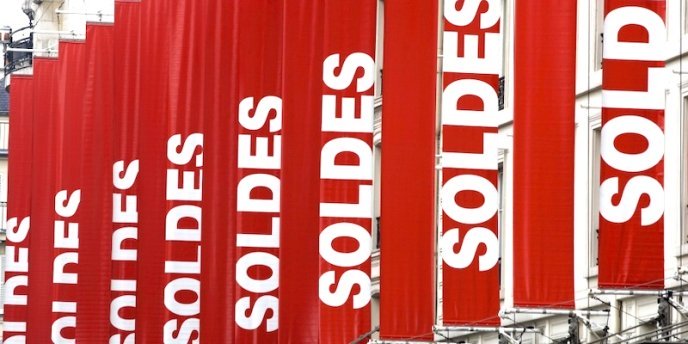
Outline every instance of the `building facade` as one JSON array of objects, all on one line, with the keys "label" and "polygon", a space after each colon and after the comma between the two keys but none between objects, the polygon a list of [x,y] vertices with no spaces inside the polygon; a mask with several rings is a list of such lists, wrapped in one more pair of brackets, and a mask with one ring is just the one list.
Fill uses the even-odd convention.
[{"label": "building facade", "polygon": [[[581,310],[608,311],[607,315],[567,314],[503,314],[501,326],[527,328],[534,331],[518,332],[506,331],[502,336],[502,341],[513,339],[521,343],[560,343],[575,340],[574,332],[582,343],[650,343],[666,339],[676,342],[688,339],[688,310],[678,292],[688,290],[688,188],[687,129],[688,81],[688,0],[667,0],[667,22],[669,48],[666,56],[665,179],[665,259],[666,295],[623,295],[591,294],[597,287],[597,242],[599,223],[600,144],[601,110],[603,0],[578,0],[578,16],[575,127],[575,223],[575,275],[576,309]],[[503,11],[502,28],[503,38],[504,117],[509,119],[499,125],[499,133],[503,138],[499,156],[499,226],[501,246],[501,295],[502,309],[512,308],[513,304],[512,222],[513,216],[513,128],[514,88],[513,77],[515,0],[502,0]],[[85,21],[113,21],[113,0],[20,1],[12,0],[18,8],[27,3],[35,10],[34,42],[35,56],[56,56],[59,39],[81,39],[85,35]],[[378,0],[378,31],[375,136],[375,186],[373,250],[372,329],[379,325],[379,246],[384,219],[380,217],[380,171],[383,141],[380,124],[384,118],[384,100],[381,95],[384,84],[383,44],[384,38],[384,0]],[[436,334],[435,339],[439,342],[498,343],[500,335],[496,330],[485,332],[452,331]],[[3,110],[0,92],[0,207],[6,200],[8,109]],[[437,324],[442,325],[441,302],[441,297],[437,301]],[[31,73],[31,68],[27,68],[16,73]],[[438,53],[438,66],[442,55],[441,44]],[[4,227],[0,226],[0,238],[4,237]],[[10,77],[5,79],[7,86],[12,85]],[[438,67],[438,78],[443,73]]]},{"label": "building facade", "polygon": [[[688,310],[679,294],[688,286],[688,230],[685,223],[688,210],[686,151],[688,140],[686,132],[686,109],[688,105],[688,59],[686,59],[688,38],[688,2],[684,0],[667,1],[667,38],[666,71],[664,81],[666,94],[665,143],[665,261],[664,271],[666,291],[663,296],[656,293],[638,293],[634,295],[616,295],[589,293],[597,289],[599,208],[602,60],[604,0],[578,1],[577,56],[576,70],[574,223],[575,233],[575,289],[577,314],[501,314],[502,327],[530,328],[528,331],[506,331],[502,337],[498,331],[453,331],[436,333],[435,338],[438,342],[499,343],[514,340],[519,343],[556,343],[573,342],[572,333],[577,334],[579,342],[589,343],[646,343],[663,341],[682,342],[688,338]],[[499,127],[499,134],[504,138],[499,157],[499,227],[501,246],[501,300],[502,310],[513,308],[513,226],[513,121],[514,97],[513,80],[515,0],[502,0],[503,12],[502,26],[504,54],[503,65],[505,116],[506,120]],[[378,325],[379,293],[379,250],[377,245],[373,252],[373,327]],[[376,176],[379,181],[380,157],[383,151],[379,122],[384,119],[384,107],[380,107],[376,120]],[[385,221],[379,217],[379,196],[375,203],[378,228],[374,242],[379,244],[379,225]],[[437,324],[442,325],[441,295],[437,302]],[[384,22],[383,13],[384,1],[379,1],[380,23]],[[584,310],[603,311],[592,315],[586,314]],[[378,62],[382,76],[382,60],[378,54]],[[378,36],[381,46],[383,31],[378,31]],[[375,104],[382,105],[381,96]],[[441,279],[439,271],[436,276]]]}]

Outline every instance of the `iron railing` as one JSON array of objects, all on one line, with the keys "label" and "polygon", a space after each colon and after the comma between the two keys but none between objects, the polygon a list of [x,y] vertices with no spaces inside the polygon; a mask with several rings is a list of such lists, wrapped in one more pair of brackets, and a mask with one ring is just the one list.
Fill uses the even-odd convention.
[{"label": "iron railing", "polygon": [[[6,51],[4,57],[5,61],[4,74],[9,75],[14,72],[32,66],[33,53],[31,52]],[[8,48],[25,49],[33,49],[33,33],[31,33],[26,37],[14,40],[14,35],[25,30],[31,30],[31,27],[26,27],[12,32],[11,37],[11,41],[7,46]]]}]

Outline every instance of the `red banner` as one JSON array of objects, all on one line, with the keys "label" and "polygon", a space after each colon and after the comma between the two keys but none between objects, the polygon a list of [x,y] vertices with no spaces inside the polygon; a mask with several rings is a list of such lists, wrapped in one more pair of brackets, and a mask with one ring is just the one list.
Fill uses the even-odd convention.
[{"label": "red banner", "polygon": [[139,67],[140,33],[140,2],[117,0],[115,4],[115,17],[114,36],[120,38],[117,48],[118,54],[114,61],[114,75],[113,104],[114,116],[112,116],[113,164],[111,168],[111,175],[113,188],[111,189],[113,206],[112,211],[111,256],[112,266],[110,286],[110,343],[133,343],[136,324],[137,279],[138,231],[139,206],[138,201],[138,183],[139,163],[138,159],[139,97],[140,72]]},{"label": "red banner", "polygon": [[323,51],[324,6],[327,1],[295,0],[284,1],[283,98],[283,152],[282,167],[280,259],[279,298],[279,341],[286,343],[319,343],[320,314],[318,298],[318,280],[320,276],[318,247],[319,225],[319,158],[320,154],[321,78]]},{"label": "red banner", "polygon": [[323,52],[319,74],[322,81],[321,103],[320,202],[320,234],[319,238],[320,270],[319,284],[320,310],[320,343],[347,343],[370,331],[371,325],[370,297],[371,293],[370,263],[372,243],[371,233],[373,213],[373,182],[374,168],[373,152],[374,82],[376,78],[375,52],[377,0],[360,1],[354,6],[342,1],[328,1],[324,13],[325,28]]},{"label": "red banner", "polygon": [[62,135],[62,148],[54,153],[59,159],[59,179],[57,191],[53,196],[54,202],[54,210],[51,227],[54,228],[53,246],[52,295],[52,342],[72,342],[76,340],[78,320],[83,308],[79,304],[86,290],[81,288],[85,276],[82,268],[86,258],[81,256],[85,247],[83,240],[86,234],[91,230],[82,223],[86,214],[83,208],[84,164],[86,160],[83,144],[84,132],[81,126],[86,119],[83,99],[89,92],[86,88],[86,45],[81,41],[60,41],[57,83],[59,110],[62,114],[62,121],[50,129],[53,135]]},{"label": "red banner", "polygon": [[664,202],[665,198],[663,186],[664,172],[664,125],[665,91],[663,80],[666,38],[666,2],[662,0],[606,0],[605,11],[603,63],[601,156],[599,282],[600,288],[664,289]]},{"label": "red banner", "polygon": [[[280,340],[287,342],[308,342],[339,343],[353,340],[370,329],[370,232],[372,217],[372,132],[375,28],[376,2],[367,0],[354,8],[336,1],[317,2],[298,1],[284,3],[284,144],[283,153],[280,265]],[[319,297],[321,304],[313,303]]]},{"label": "red banner", "polygon": [[27,325],[27,343],[32,344],[50,343],[52,322],[52,285],[53,255],[54,199],[57,190],[59,178],[61,174],[60,165],[61,158],[58,153],[62,151],[62,132],[54,129],[62,126],[62,111],[58,111],[58,60],[50,58],[35,58],[33,63],[34,77],[34,128],[33,132],[31,200],[32,236],[43,239],[30,241],[29,271],[28,284],[29,282],[28,299],[31,300]]},{"label": "red banner", "polygon": [[30,227],[32,175],[33,171],[32,148],[34,107],[33,100],[36,95],[33,84],[33,78],[29,76],[13,75],[11,88],[12,98],[10,106],[10,112],[12,120],[9,136],[9,148],[12,152],[12,159],[8,160],[8,199],[6,243],[5,252],[6,256],[4,284],[4,301],[3,338],[5,343],[11,344],[26,343],[26,333],[29,305],[27,296],[28,292]]},{"label": "red banner", "polygon": [[566,0],[556,2],[520,1],[516,5],[515,58],[514,159],[514,305],[522,307],[570,308],[574,306],[573,229],[574,117],[576,37],[576,0]]},{"label": "red banner", "polygon": [[[140,89],[140,129],[138,136],[140,159],[139,182],[144,185],[139,192],[138,202],[143,212],[139,218],[138,239],[147,248],[137,253],[138,265],[136,321],[135,341],[146,343],[163,343],[163,329],[169,316],[164,303],[164,291],[166,284],[164,280],[164,263],[167,250],[165,242],[167,203],[165,197],[167,121],[169,112],[167,101],[169,97],[168,79],[171,75],[168,71],[169,62],[168,49],[171,37],[168,32],[172,16],[168,8],[174,4],[155,0],[141,2],[141,18],[148,18],[140,21],[141,38],[139,60],[139,69],[141,74]],[[192,327],[186,330],[186,336],[190,336]],[[175,328],[172,332],[183,323],[177,322]]]},{"label": "red banner", "polygon": [[136,340],[147,343],[198,341],[200,336],[201,233],[202,223],[203,126],[204,93],[214,91],[203,83],[205,75],[196,71],[197,64],[205,59],[207,44],[204,35],[206,8],[212,5],[204,1],[188,2],[151,1],[142,2],[141,25],[142,38],[140,59],[142,78],[141,87],[140,180],[143,186],[139,192],[141,208],[146,212],[139,219],[139,239],[147,248],[139,252],[139,266],[137,308]]},{"label": "red banner", "polygon": [[112,24],[90,24],[86,25],[85,64],[79,66],[86,72],[85,93],[74,92],[83,100],[83,112],[77,121],[81,136],[79,148],[82,157],[81,176],[78,186],[81,190],[79,233],[78,293],[77,326],[76,336],[77,342],[100,343],[108,342],[110,335],[110,293],[112,221],[113,204],[112,191],[112,152],[114,101],[114,28]]},{"label": "red banner", "polygon": [[384,153],[382,157],[381,206],[380,335],[381,339],[404,339],[429,340],[433,338],[432,327],[435,322],[435,267],[436,197],[435,188],[437,53],[437,0],[421,0],[409,1],[390,0],[385,2],[385,17],[383,113],[382,135],[384,140]]},{"label": "red banner", "polygon": [[238,73],[234,74],[234,82],[238,87],[238,106],[229,111],[233,120],[232,125],[238,129],[238,135],[231,145],[237,158],[235,186],[236,198],[236,237],[233,261],[235,265],[235,301],[233,309],[235,325],[234,343],[278,343],[278,309],[280,224],[280,177],[282,150],[281,140],[282,118],[281,81],[282,61],[282,3],[268,0],[255,0],[249,2],[241,1],[237,3],[238,16],[235,23],[238,27],[237,44],[241,49],[236,57]]},{"label": "red banner", "polygon": [[203,115],[204,129],[204,152],[203,158],[207,167],[204,172],[203,179],[205,186],[203,190],[202,213],[203,217],[201,275],[201,308],[204,320],[199,324],[204,342],[233,343],[235,328],[235,288],[234,259],[236,248],[236,209],[237,155],[236,148],[237,136],[238,86],[234,80],[239,71],[237,67],[238,52],[243,48],[238,45],[237,35],[239,27],[236,22],[238,3],[250,4],[254,1],[225,1],[213,2],[201,1],[204,14],[202,22],[206,31],[200,37],[207,45],[203,47],[204,55],[195,62],[196,78],[204,79],[205,91],[195,94],[203,100],[197,112]]},{"label": "red banner", "polygon": [[442,100],[442,176],[441,203],[443,212],[440,245],[443,263],[442,277],[443,325],[477,325],[494,326],[499,325],[499,262],[500,252],[498,220],[499,196],[497,189],[498,150],[497,143],[499,100],[499,75],[502,70],[502,40],[500,30],[500,21],[502,10],[500,1],[488,1],[487,11],[479,11],[479,2],[466,3],[457,11],[458,0],[449,0],[444,3],[443,76],[444,89]]}]

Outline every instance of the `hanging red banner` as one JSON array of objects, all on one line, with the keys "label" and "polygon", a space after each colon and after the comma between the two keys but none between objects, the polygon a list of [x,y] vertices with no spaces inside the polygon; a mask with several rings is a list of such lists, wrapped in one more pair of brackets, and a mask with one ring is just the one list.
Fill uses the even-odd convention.
[{"label": "hanging red banner", "polygon": [[8,198],[6,244],[5,252],[4,301],[3,338],[5,343],[26,343],[26,334],[29,304],[27,295],[28,291],[30,240],[33,160],[32,143],[34,127],[33,112],[34,107],[33,100],[36,95],[34,91],[33,80],[32,76],[12,75],[10,112],[12,119],[9,135],[9,148],[12,152],[12,159],[8,160]]},{"label": "hanging red banner", "polygon": [[139,219],[139,239],[147,248],[138,252],[138,274],[136,340],[147,343],[200,341],[200,302],[202,209],[203,139],[203,108],[205,97],[195,95],[206,91],[212,94],[212,88],[204,84],[205,73],[197,73],[195,68],[199,61],[204,61],[208,43],[204,38],[206,9],[213,4],[204,1],[188,2],[174,2],[151,0],[142,3],[141,23],[142,38],[140,60],[141,73],[145,73],[141,83],[141,130],[139,134],[140,162],[140,181],[143,186],[138,194],[143,214]]},{"label": "hanging red banner", "polygon": [[53,135],[62,135],[61,149],[54,153],[60,159],[58,163],[61,177],[57,183],[58,187],[53,197],[53,211],[51,228],[55,229],[52,243],[52,288],[53,288],[51,309],[52,313],[52,342],[66,342],[75,341],[78,323],[78,312],[83,308],[78,305],[84,291],[80,284],[85,276],[81,276],[84,260],[79,258],[84,246],[82,239],[88,229],[81,224],[85,213],[82,206],[84,177],[83,170],[85,159],[82,143],[83,133],[82,123],[85,119],[83,98],[86,92],[86,48],[83,41],[61,41],[59,47],[60,55],[58,65],[57,83],[59,111],[63,120],[51,129]]},{"label": "hanging red banner", "polygon": [[435,322],[435,266],[436,200],[435,185],[437,66],[437,0],[421,0],[409,1],[390,0],[385,2],[385,17],[383,113],[382,135],[384,144],[384,151],[382,155],[380,293],[380,338],[385,339],[404,339],[429,340],[433,338],[432,327]]},{"label": "hanging red banner", "polygon": [[109,334],[111,343],[133,343],[136,324],[137,279],[138,231],[139,206],[138,201],[138,183],[139,163],[138,159],[139,93],[140,72],[139,67],[140,33],[140,2],[116,0],[115,5],[115,17],[114,36],[119,37],[118,54],[114,61],[114,74],[113,105],[114,113],[112,117],[113,163],[111,168],[112,188],[112,230],[110,239],[112,243],[111,258],[110,301]]},{"label": "hanging red banner", "polygon": [[282,44],[282,3],[268,0],[256,0],[248,2],[238,2],[237,7],[238,14],[235,25],[239,28],[236,42],[241,49],[235,57],[239,73],[234,74],[234,82],[238,87],[238,106],[228,112],[233,120],[232,125],[238,129],[238,135],[231,144],[237,158],[235,186],[236,200],[235,217],[236,238],[233,261],[235,265],[234,298],[235,343],[276,343],[278,339],[279,284],[280,206],[281,187],[280,183],[281,157],[282,102],[281,98]]},{"label": "hanging red banner", "polygon": [[281,196],[281,216],[279,294],[279,341],[286,343],[319,343],[320,314],[318,296],[318,281],[320,276],[318,247],[319,227],[319,160],[320,152],[321,76],[323,49],[324,6],[327,1],[294,0],[284,1],[283,82],[283,108]]},{"label": "hanging red banner", "polygon": [[[79,230],[78,297],[76,342],[108,342],[110,337],[110,287],[112,240],[112,215],[113,209],[112,186],[112,151],[114,103],[114,28],[112,24],[102,24],[88,23],[86,27],[86,36],[84,64],[79,66],[85,71],[85,91],[79,95],[83,103],[83,111],[76,122],[81,138],[78,148],[81,159],[81,178],[78,186],[81,191],[81,202],[79,206]],[[73,151],[66,147],[68,153]]]},{"label": "hanging red banner", "polygon": [[600,191],[599,287],[607,288],[664,289],[664,147],[665,143],[664,130],[665,90],[663,79],[666,38],[666,2],[662,0],[605,0],[602,99],[601,160]]},{"label": "hanging red banner", "polygon": [[[140,80],[140,110],[139,114],[140,128],[138,138],[140,158],[139,163],[140,169],[138,180],[144,186],[139,190],[138,203],[142,210],[138,225],[138,240],[145,244],[146,249],[137,252],[138,262],[136,320],[135,337],[138,342],[163,343],[163,329],[169,316],[164,304],[165,276],[165,257],[168,249],[165,244],[167,203],[165,198],[166,160],[166,135],[169,111],[168,106],[169,89],[167,85],[170,74],[168,68],[171,57],[167,55],[171,38],[168,32],[172,16],[169,9],[173,3],[164,4],[160,1],[152,0],[141,2],[141,18],[149,18],[140,22],[141,41],[138,65],[142,76]],[[185,327],[185,336],[190,336],[195,324],[191,323]],[[175,332],[182,323],[171,322],[170,332]]]},{"label": "hanging red banner", "polygon": [[574,117],[576,37],[576,0],[551,2],[521,1],[516,2],[514,98],[514,241],[514,305],[519,307],[570,308],[574,307],[573,232]]},{"label": "hanging red banner", "polygon": [[62,127],[62,111],[58,111],[60,102],[58,100],[58,60],[51,58],[35,58],[33,63],[34,79],[34,110],[32,156],[31,208],[32,236],[43,239],[30,241],[29,245],[30,253],[29,257],[28,296],[29,303],[27,326],[27,344],[51,343],[53,280],[54,203],[61,174],[60,166],[63,134],[61,130],[55,130]]},{"label": "hanging red banner", "polygon": [[442,285],[443,325],[499,326],[499,264],[500,251],[498,221],[499,195],[497,189],[498,152],[497,143],[499,100],[499,76],[502,71],[502,40],[500,28],[502,10],[500,1],[488,1],[487,11],[480,11],[477,5],[464,5],[457,11],[458,0],[444,2],[443,77],[444,90],[442,100],[442,187],[440,192],[442,200],[442,235],[440,239],[440,248],[443,262]]},{"label": "hanging red banner", "polygon": [[319,242],[320,264],[319,290],[320,306],[320,343],[349,343],[371,330],[370,312],[371,264],[373,201],[373,185],[374,166],[373,151],[374,83],[376,78],[375,51],[377,0],[360,1],[354,6],[341,1],[327,1],[324,13],[324,39],[323,54],[319,63],[322,68],[318,73],[322,81],[321,100],[320,203],[320,229]]},{"label": "hanging red banner", "polygon": [[[239,4],[250,4],[254,1],[225,1],[215,2],[201,1],[202,28],[206,31],[197,34],[195,44],[204,43],[203,54],[194,64],[196,78],[203,81],[205,91],[195,94],[203,100],[196,111],[204,117],[196,119],[204,122],[204,142],[203,157],[206,168],[203,175],[204,182],[202,207],[203,227],[202,233],[201,288],[200,306],[204,320],[199,325],[204,340],[220,343],[235,343],[235,285],[234,260],[236,248],[236,207],[237,157],[236,146],[237,138],[238,86],[235,79],[239,73],[236,62],[241,49],[236,38],[239,31],[237,8]],[[271,315],[266,311],[266,318]],[[259,78],[258,74],[251,77]]]},{"label": "hanging red banner", "polygon": [[298,1],[284,3],[284,144],[283,153],[280,265],[280,341],[336,343],[351,341],[370,330],[370,232],[372,219],[372,142],[374,62],[376,1],[366,1],[353,8],[335,1],[318,2]]}]

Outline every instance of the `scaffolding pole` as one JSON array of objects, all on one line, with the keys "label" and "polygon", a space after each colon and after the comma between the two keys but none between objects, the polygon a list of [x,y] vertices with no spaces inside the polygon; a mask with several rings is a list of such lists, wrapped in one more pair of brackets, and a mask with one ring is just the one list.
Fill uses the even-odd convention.
[{"label": "scaffolding pole", "polygon": [[367,343],[370,344],[423,344],[434,343],[434,341],[429,341],[431,342],[425,341],[401,340],[389,340],[369,339],[371,340]]},{"label": "scaffolding pole", "polygon": [[75,15],[96,16],[114,16],[114,14],[110,13],[103,13],[102,11],[90,12],[77,11],[65,10],[55,9],[55,13],[59,14],[70,15]]},{"label": "scaffolding pole", "polygon": [[503,337],[507,341],[512,344],[520,344],[520,341],[516,340],[515,338],[504,331],[499,331],[499,335]]},{"label": "scaffolding pole", "polygon": [[684,316],[688,316],[688,308],[687,308],[682,304],[670,298],[666,298],[666,301]]},{"label": "scaffolding pole", "polygon": [[82,37],[86,34],[82,33],[78,33],[73,30],[68,31],[48,30],[31,30],[32,33],[40,35],[50,35],[67,36],[78,37]]},{"label": "scaffolding pole", "polygon": [[618,290],[611,290],[589,289],[589,295],[604,295],[627,296],[634,296],[632,295],[641,296],[656,296],[660,297],[670,295],[684,296],[688,296],[688,291],[680,291],[662,290],[658,291],[644,290],[624,290],[626,289]]},{"label": "scaffolding pole", "polygon": [[371,336],[376,332],[380,331],[379,330],[379,326],[375,326],[374,328],[364,334],[363,334],[356,339],[349,343],[350,344],[358,344],[362,342],[367,338]]},{"label": "scaffolding pole", "polygon": [[7,48],[7,50],[5,51],[12,52],[17,52],[36,53],[57,53],[57,50],[53,49],[38,49],[18,48]]},{"label": "scaffolding pole", "polygon": [[542,309],[520,308],[508,308],[503,311],[504,314],[522,314],[545,315],[570,315],[574,314],[580,317],[585,316],[609,316],[609,310],[596,311],[588,310],[574,310],[552,309]]},{"label": "scaffolding pole", "polygon": [[508,331],[530,333],[540,333],[540,331],[532,327],[524,327],[526,328],[518,327],[475,327],[453,326],[434,326],[433,329],[434,332],[495,332]]},{"label": "scaffolding pole", "polygon": [[[617,344],[628,343],[637,343],[640,341],[647,342],[649,338],[655,337],[656,336],[660,338],[668,338],[677,335],[677,333],[667,334],[668,335],[661,334],[668,331],[674,331],[684,327],[688,323],[685,321],[678,323],[665,327],[661,327],[651,331],[630,337],[624,339],[624,340],[617,342]],[[598,340],[588,343],[591,344],[599,343],[603,340]],[[688,331],[681,331],[680,334],[688,332]]]},{"label": "scaffolding pole", "polygon": [[[581,320],[584,324],[591,332],[592,333],[599,338],[595,332],[601,330],[605,332],[605,334],[603,338],[607,338],[608,328],[606,325],[604,326],[600,324],[592,322],[588,318],[584,317],[576,316],[577,319]],[[609,337],[616,337],[622,340],[626,339],[622,336],[618,334],[611,334],[613,335],[609,335]],[[599,327],[597,329],[593,328],[595,327]]]}]

